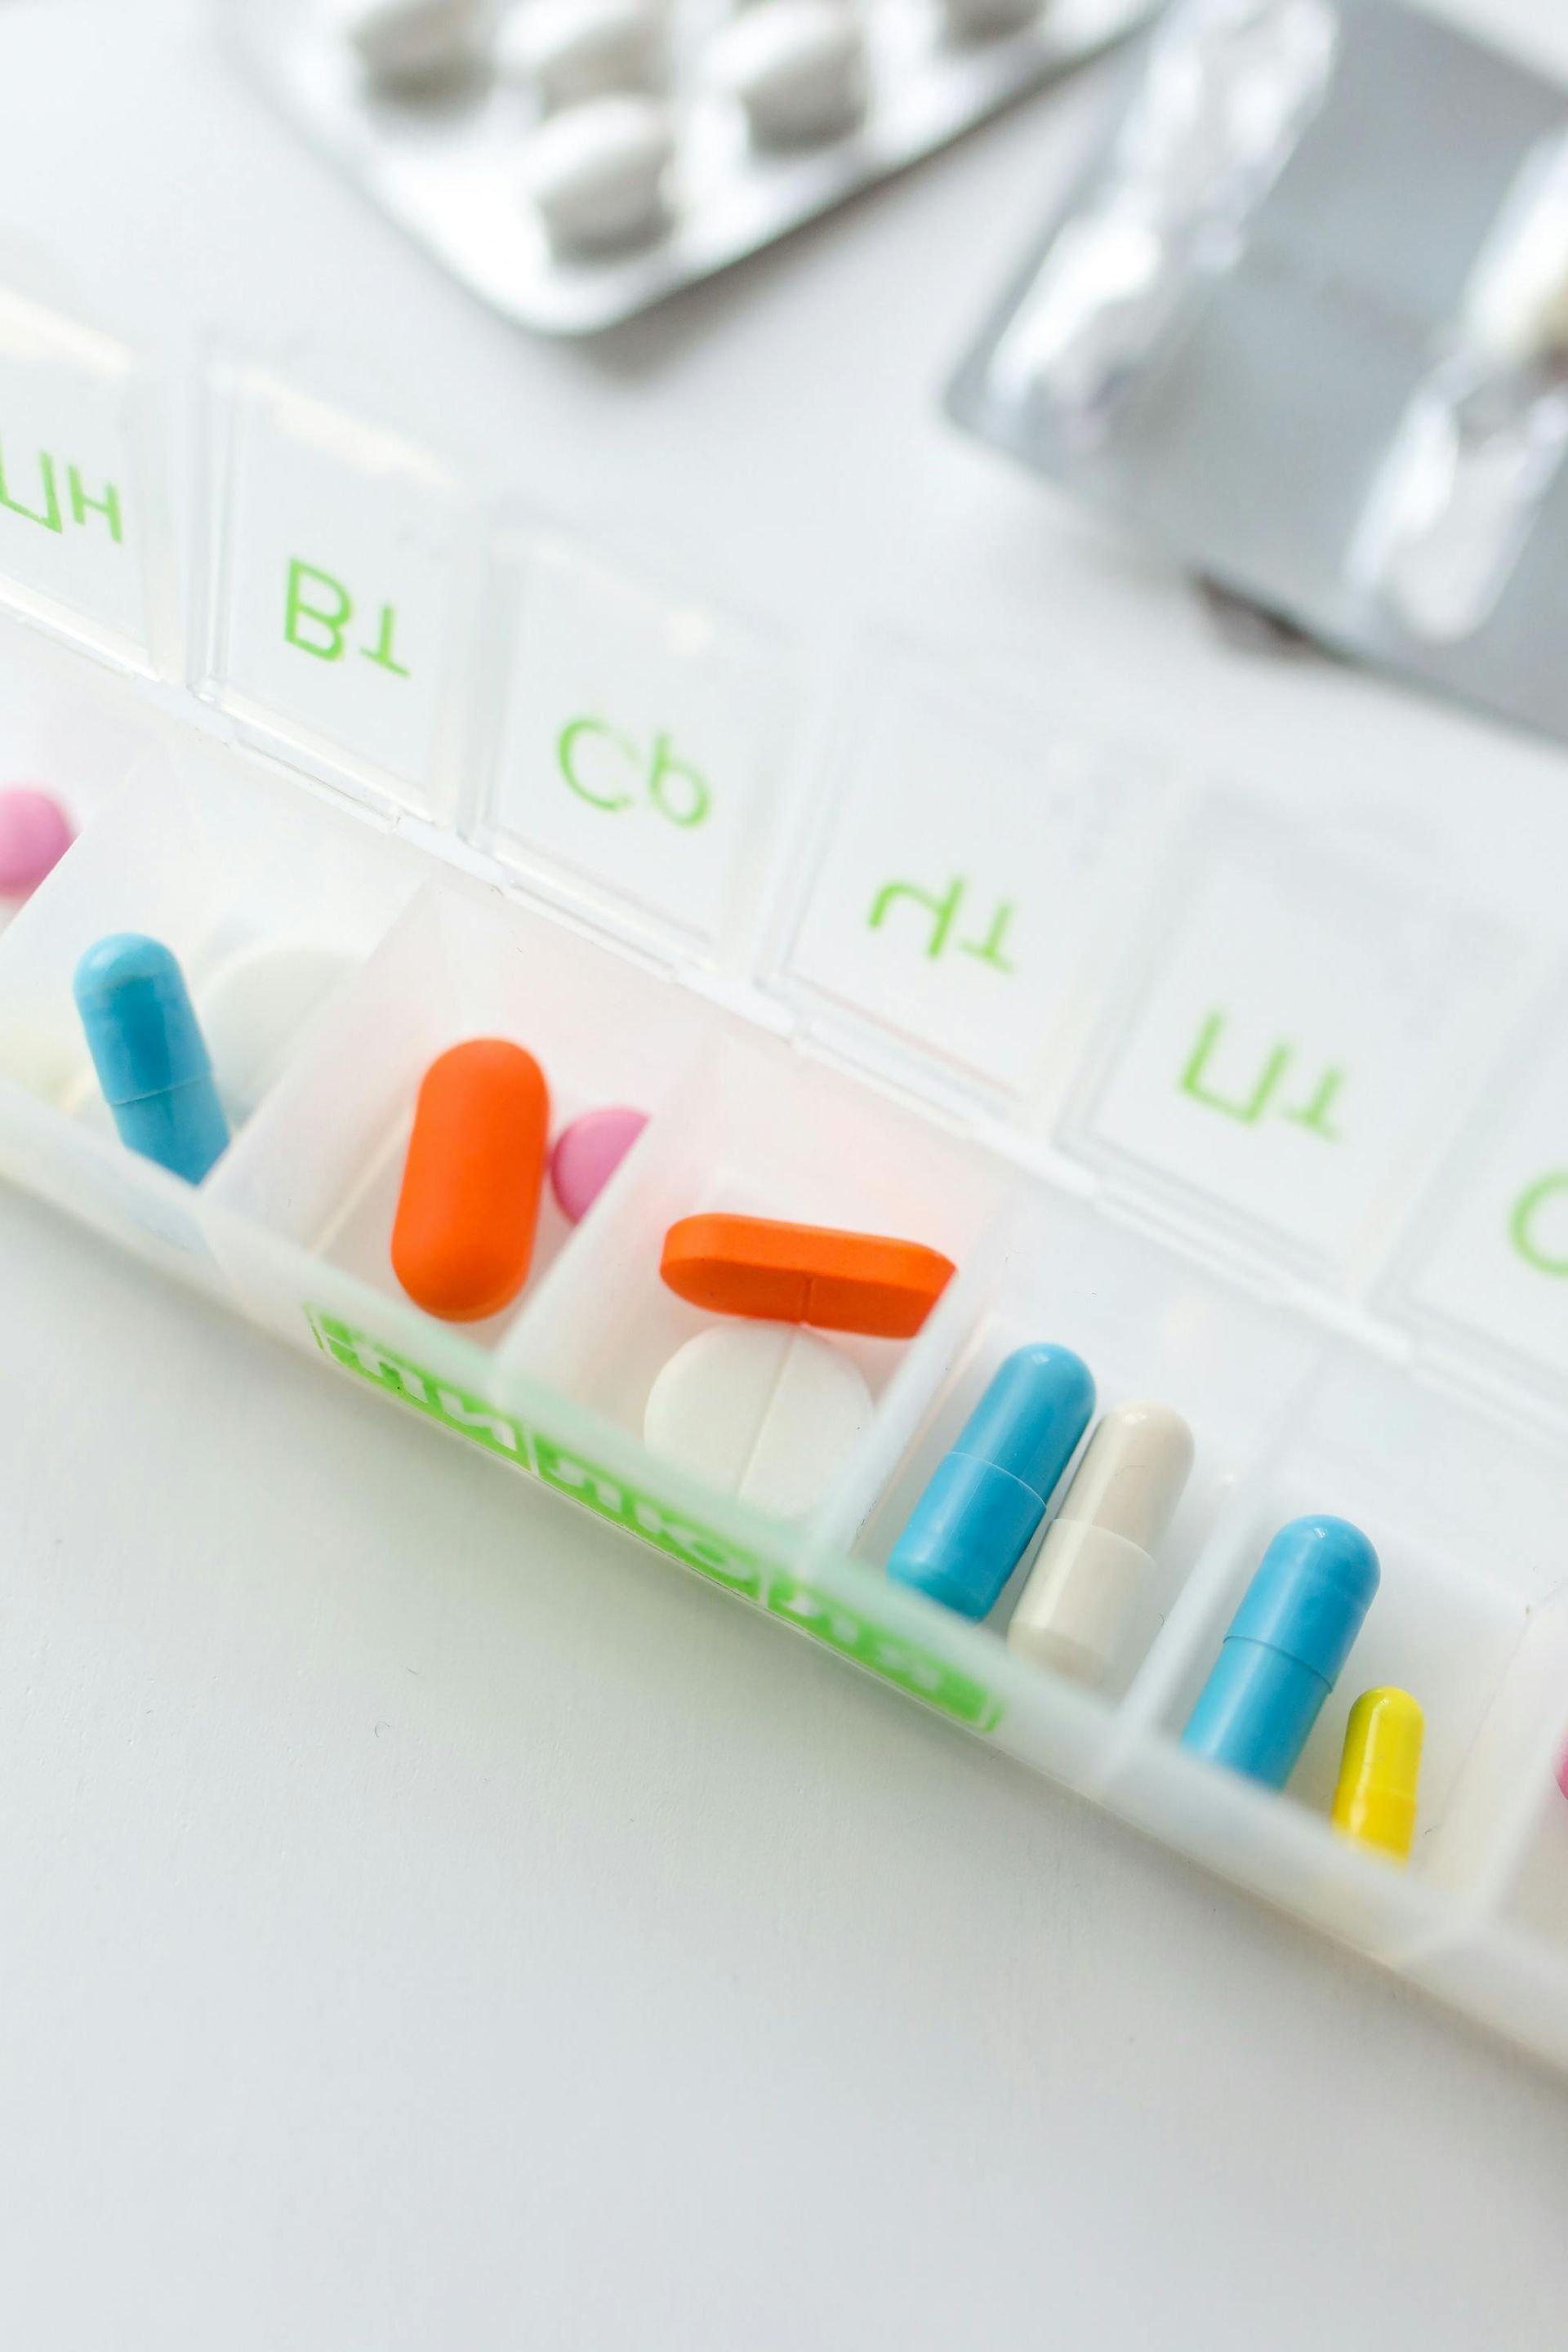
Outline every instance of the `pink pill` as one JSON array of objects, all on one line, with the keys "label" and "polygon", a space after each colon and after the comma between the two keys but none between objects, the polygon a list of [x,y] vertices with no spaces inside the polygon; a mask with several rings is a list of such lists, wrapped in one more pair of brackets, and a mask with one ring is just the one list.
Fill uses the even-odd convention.
[{"label": "pink pill", "polygon": [[27,898],[48,875],[74,839],[73,828],[60,806],[44,792],[27,785],[0,789],[0,897],[19,900]]},{"label": "pink pill", "polygon": [[1564,1797],[1568,1797],[1568,1748],[1565,1748],[1559,1759],[1557,1769],[1558,1785]]},{"label": "pink pill", "polygon": [[563,1213],[574,1224],[585,1214],[648,1122],[647,1114],[626,1108],[609,1108],[586,1113],[571,1122],[561,1133],[552,1150],[550,1164],[551,1186]]}]

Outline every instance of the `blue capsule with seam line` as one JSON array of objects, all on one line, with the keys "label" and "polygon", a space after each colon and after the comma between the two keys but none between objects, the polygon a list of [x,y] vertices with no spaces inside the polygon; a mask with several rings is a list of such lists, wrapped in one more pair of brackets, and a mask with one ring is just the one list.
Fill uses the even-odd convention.
[{"label": "blue capsule with seam line", "polygon": [[1086,1364],[1068,1348],[1034,1342],[1011,1352],[998,1367],[952,1449],[940,1464],[894,1547],[887,1570],[890,1578],[970,1618],[984,1618],[994,1606],[1040,1527],[1048,1501],[1091,1420],[1096,1387]]},{"label": "blue capsule with seam line", "polygon": [[1370,1539],[1352,1523],[1328,1516],[1309,1516],[1289,1521],[1272,1538],[1226,1632],[1220,1651],[1182,1735],[1183,1747],[1271,1788],[1283,1788],[1351,1652],[1380,1583],[1379,1561]]},{"label": "blue capsule with seam line", "polygon": [[74,994],[95,1070],[124,1145],[192,1183],[199,1182],[228,1145],[230,1130],[214,1083],[210,1061],[178,961],[168,947],[139,933],[115,933],[98,941],[84,953],[75,971]]}]

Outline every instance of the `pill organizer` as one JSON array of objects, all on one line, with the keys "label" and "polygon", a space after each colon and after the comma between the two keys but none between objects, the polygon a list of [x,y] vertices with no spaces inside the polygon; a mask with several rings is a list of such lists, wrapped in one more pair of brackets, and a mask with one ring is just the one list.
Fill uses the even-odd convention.
[{"label": "pill organizer", "polygon": [[1146,532],[1196,571],[1347,652],[1568,740],[1568,684],[1557,646],[1568,560],[1568,90],[1395,0],[1184,0],[1163,25],[1109,145],[1002,301],[953,381],[950,404],[959,421]]},{"label": "pill organizer", "polygon": [[[1370,776],[1323,780],[1309,810],[1263,779],[1247,798],[1062,721],[1021,678],[873,633],[827,678],[765,625],[485,502],[447,461],[242,355],[207,376],[189,582],[174,591],[153,383],[110,339],[10,296],[0,299],[0,637],[5,761],[62,793],[80,836],[0,933],[0,1170],[66,1213],[392,1404],[542,1485],[984,1739],[1552,2059],[1568,2059],[1568,1810],[1553,1775],[1568,1728],[1568,1104],[1552,814],[1510,850],[1508,782],[1489,776],[1472,831]],[[964,1621],[884,1573],[915,1505],[1005,1356],[1039,1341],[1075,1351],[1093,1371],[1100,1412],[1151,1399],[1191,1428],[1194,1470],[1099,1689],[1081,1688],[1008,1649],[1002,1634],[1028,1559],[987,1623]],[[753,1507],[649,1449],[643,1421],[664,1368],[718,1320],[659,1279],[670,1226],[711,1214],[793,1220],[917,1243],[958,1268],[913,1339],[834,1335],[867,1398],[864,1423],[801,1517]],[[552,1132],[609,1106],[648,1121],[577,1223],[546,1193],[526,1287],[489,1320],[458,1327],[421,1314],[398,1289],[388,1250],[417,1088],[438,1054],[475,1035],[522,1045],[548,1079]],[[1286,1791],[1274,1795],[1182,1750],[1177,1739],[1265,1547],[1288,1520],[1328,1512],[1363,1528],[1382,1560],[1382,1590]],[[235,1138],[197,1188],[122,1149],[89,1069],[70,991],[85,949],[130,929],[176,954],[208,1035]],[[1339,1835],[1328,1819],[1351,1706],[1384,1685],[1414,1694],[1427,1725],[1416,1831],[1407,1870]]]},{"label": "pill organizer", "polygon": [[1152,13],[1153,0],[527,0],[507,12],[450,0],[413,0],[425,16],[449,22],[472,58],[467,72],[400,83],[366,67],[365,12],[321,0],[226,0],[225,21],[240,55],[309,139],[467,286],[511,319],[556,334],[598,331],[748,255],[957,137],[1010,101],[1119,39]]}]

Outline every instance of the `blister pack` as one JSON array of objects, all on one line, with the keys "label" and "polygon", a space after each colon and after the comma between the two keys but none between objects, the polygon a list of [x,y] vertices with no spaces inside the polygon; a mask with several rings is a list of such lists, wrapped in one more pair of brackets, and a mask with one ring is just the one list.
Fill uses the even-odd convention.
[{"label": "blister pack", "polygon": [[957,420],[1138,527],[1194,570],[1344,651],[1568,738],[1568,680],[1558,648],[1568,563],[1568,95],[1545,79],[1394,0],[1184,0],[1158,33],[1127,111],[1086,182],[1001,304],[952,384]]},{"label": "blister pack", "polygon": [[1151,14],[1154,0],[228,0],[229,21],[245,57],[310,139],[462,282],[512,319],[555,334],[579,334],[605,328],[749,255],[960,135],[1010,101],[1115,41]]}]

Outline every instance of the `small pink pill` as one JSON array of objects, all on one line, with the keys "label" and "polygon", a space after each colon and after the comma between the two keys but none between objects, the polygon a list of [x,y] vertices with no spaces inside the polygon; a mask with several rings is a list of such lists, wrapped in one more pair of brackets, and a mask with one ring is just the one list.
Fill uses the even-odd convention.
[{"label": "small pink pill", "polygon": [[647,1125],[648,1115],[631,1108],[614,1107],[585,1113],[567,1125],[555,1142],[550,1162],[552,1190],[563,1214],[574,1224],[584,1217]]},{"label": "small pink pill", "polygon": [[21,785],[0,789],[0,897],[24,900],[40,885],[70,845],[75,833],[65,813],[50,796],[35,787]]},{"label": "small pink pill", "polygon": [[1559,1787],[1564,1797],[1568,1799],[1568,1748],[1564,1748],[1559,1759],[1557,1769],[1557,1779]]}]

